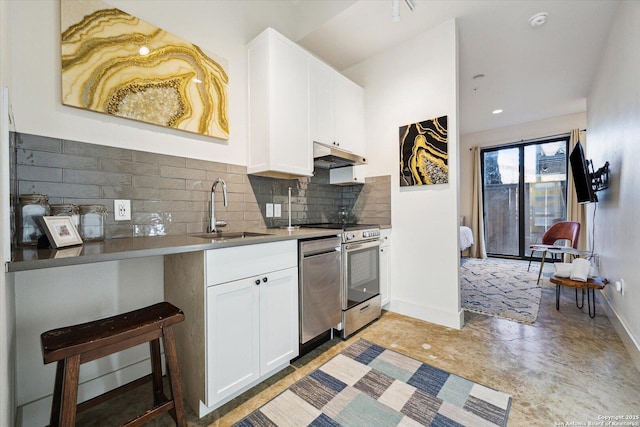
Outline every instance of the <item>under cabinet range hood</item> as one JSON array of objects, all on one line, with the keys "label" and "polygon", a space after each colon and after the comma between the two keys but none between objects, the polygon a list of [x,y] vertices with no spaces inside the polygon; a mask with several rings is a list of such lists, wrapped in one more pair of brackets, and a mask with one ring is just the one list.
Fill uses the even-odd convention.
[{"label": "under cabinet range hood", "polygon": [[322,143],[314,142],[313,144],[314,160],[314,165],[319,168],[331,169],[348,166],[363,165],[368,164],[365,158],[348,151],[339,148],[335,146],[327,145]]}]

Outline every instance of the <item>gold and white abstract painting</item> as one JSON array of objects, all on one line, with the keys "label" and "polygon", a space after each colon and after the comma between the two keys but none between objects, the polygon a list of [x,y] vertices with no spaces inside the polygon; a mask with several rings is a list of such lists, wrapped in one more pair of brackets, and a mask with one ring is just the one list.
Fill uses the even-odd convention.
[{"label": "gold and white abstract painting", "polygon": [[61,0],[61,43],[62,103],[67,105],[222,139],[228,139],[227,96],[228,77],[226,60],[205,52],[197,46],[122,11],[97,0],[82,1],[72,0]]}]

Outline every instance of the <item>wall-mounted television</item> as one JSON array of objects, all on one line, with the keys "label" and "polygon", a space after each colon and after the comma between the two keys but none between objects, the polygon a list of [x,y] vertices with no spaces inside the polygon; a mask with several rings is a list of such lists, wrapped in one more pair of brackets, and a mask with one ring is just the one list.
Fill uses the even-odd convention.
[{"label": "wall-mounted television", "polygon": [[573,179],[578,201],[579,204],[595,202],[599,202],[592,184],[592,175],[589,170],[590,163],[585,157],[583,148],[580,142],[578,142],[570,154],[570,161]]}]

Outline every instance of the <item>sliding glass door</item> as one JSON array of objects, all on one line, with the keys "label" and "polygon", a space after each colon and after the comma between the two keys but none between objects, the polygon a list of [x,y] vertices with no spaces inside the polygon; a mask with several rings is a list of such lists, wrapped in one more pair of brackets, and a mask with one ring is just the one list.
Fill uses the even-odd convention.
[{"label": "sliding glass door", "polygon": [[539,242],[543,233],[555,222],[566,220],[566,193],[568,137],[533,141],[496,148],[482,150],[482,158],[485,234],[487,253],[493,255],[516,257],[528,256],[527,250],[530,243]]}]

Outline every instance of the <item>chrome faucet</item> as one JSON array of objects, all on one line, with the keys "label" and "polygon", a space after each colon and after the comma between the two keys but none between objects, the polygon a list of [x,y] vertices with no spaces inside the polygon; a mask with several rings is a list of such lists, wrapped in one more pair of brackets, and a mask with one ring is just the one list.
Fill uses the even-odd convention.
[{"label": "chrome faucet", "polygon": [[222,178],[217,178],[213,183],[211,188],[210,209],[209,228],[208,232],[218,232],[218,227],[223,227],[227,225],[227,221],[216,220],[215,215],[215,189],[218,183],[222,183],[223,197],[223,203],[225,207],[228,206],[227,195],[227,188],[226,183]]}]

